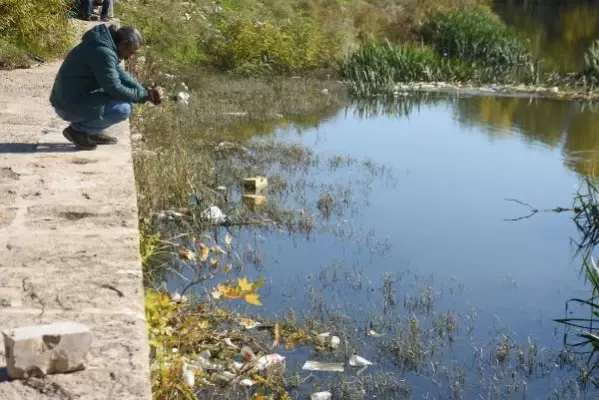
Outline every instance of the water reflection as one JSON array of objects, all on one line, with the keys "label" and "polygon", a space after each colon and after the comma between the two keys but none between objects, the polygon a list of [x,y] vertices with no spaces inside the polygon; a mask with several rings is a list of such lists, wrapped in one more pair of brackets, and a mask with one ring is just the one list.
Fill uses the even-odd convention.
[{"label": "water reflection", "polygon": [[586,176],[591,175],[599,158],[599,118],[596,112],[596,107],[574,102],[540,99],[531,100],[522,98],[490,97],[479,96],[467,99],[456,103],[455,110],[456,118],[465,125],[480,126],[488,127],[484,130],[491,138],[499,138],[516,134],[522,135],[527,140],[544,144],[552,148],[561,149],[565,159],[566,166],[580,174]]},{"label": "water reflection", "polygon": [[533,144],[540,144],[562,151],[566,167],[584,176],[593,175],[599,162],[599,115],[597,111],[598,106],[581,103],[556,100],[484,96],[474,96],[463,98],[439,95],[417,95],[404,98],[373,101],[357,101],[352,106],[356,117],[363,119],[377,116],[398,117],[407,117],[425,107],[439,107],[443,105],[451,107],[455,119],[462,125],[484,133],[494,141],[518,135]]},{"label": "water reflection", "polygon": [[597,1],[582,2],[578,1],[571,2],[542,2],[522,0],[495,1],[494,9],[508,25],[512,26],[530,40],[531,47],[535,54],[551,61],[551,66],[565,72],[580,71],[584,65],[584,52],[593,41],[599,37],[599,5]]}]

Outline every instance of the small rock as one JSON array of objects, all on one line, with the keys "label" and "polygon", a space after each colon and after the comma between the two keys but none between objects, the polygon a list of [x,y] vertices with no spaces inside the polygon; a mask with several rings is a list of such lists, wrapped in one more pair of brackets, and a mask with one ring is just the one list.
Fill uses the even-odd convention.
[{"label": "small rock", "polygon": [[552,93],[557,93],[559,92],[559,88],[557,87],[553,87],[548,90]]},{"label": "small rock", "polygon": [[90,329],[85,325],[73,322],[60,322],[52,324],[22,327],[3,332],[7,364],[8,376],[13,379],[25,379],[29,377],[42,377],[49,374],[65,373],[84,369],[86,356],[90,349],[93,339],[93,335]]},{"label": "small rock", "polygon": [[136,133],[138,134],[132,134],[131,136],[131,140],[135,142],[138,141],[142,140],[143,138],[142,134]]}]

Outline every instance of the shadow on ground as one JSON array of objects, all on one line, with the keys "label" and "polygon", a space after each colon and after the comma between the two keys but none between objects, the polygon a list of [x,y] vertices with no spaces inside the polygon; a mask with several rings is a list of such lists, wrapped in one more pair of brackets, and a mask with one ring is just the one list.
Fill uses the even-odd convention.
[{"label": "shadow on ground", "polygon": [[66,143],[0,143],[0,154],[7,153],[44,153],[67,152],[71,152],[80,151],[74,145]]}]

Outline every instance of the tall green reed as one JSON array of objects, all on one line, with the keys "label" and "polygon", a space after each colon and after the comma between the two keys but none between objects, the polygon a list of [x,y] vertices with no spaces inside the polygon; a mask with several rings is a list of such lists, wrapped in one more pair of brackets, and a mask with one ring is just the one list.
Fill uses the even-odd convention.
[{"label": "tall green reed", "polygon": [[[566,304],[566,318],[556,319],[557,322],[564,324],[569,328],[565,338],[566,345],[575,348],[579,348],[588,355],[589,368],[582,376],[582,380],[591,382],[599,388],[599,381],[595,378],[594,373],[599,366],[598,352],[599,348],[599,267],[593,253],[599,242],[599,191],[598,182],[593,178],[585,178],[583,187],[576,196],[574,209],[575,213],[574,221],[581,235],[581,239],[577,244],[577,252],[582,258],[582,271],[586,279],[591,285],[591,295],[588,299],[574,298],[569,300]],[[583,308],[583,315],[575,314],[571,310],[572,305],[577,305]],[[570,329],[574,330],[575,341],[569,343],[567,339]]]},{"label": "tall green reed", "polygon": [[483,9],[473,8],[475,9],[459,9],[432,14],[422,28],[422,35],[425,42],[433,46],[442,57],[457,58],[475,63],[486,73],[487,79],[497,81],[508,79],[516,73],[529,69],[532,62],[532,57],[524,42],[516,33],[511,30],[495,15]]}]

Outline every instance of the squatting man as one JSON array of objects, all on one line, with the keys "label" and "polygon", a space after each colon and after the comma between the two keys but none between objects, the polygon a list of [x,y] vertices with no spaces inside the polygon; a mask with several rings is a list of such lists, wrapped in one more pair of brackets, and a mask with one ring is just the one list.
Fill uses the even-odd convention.
[{"label": "squatting man", "polygon": [[137,29],[130,27],[107,26],[103,24],[95,27],[84,34],[80,43],[68,54],[58,72],[51,92],[50,101],[58,116],[71,124],[63,132],[64,137],[83,150],[94,150],[98,145],[117,144],[117,138],[107,135],[104,131],[111,126],[130,118],[133,103],[144,103],[148,101],[156,105],[162,103],[164,92],[162,88],[153,84],[144,87],[120,65],[120,61],[128,59],[137,52],[142,44],[142,37]]}]

